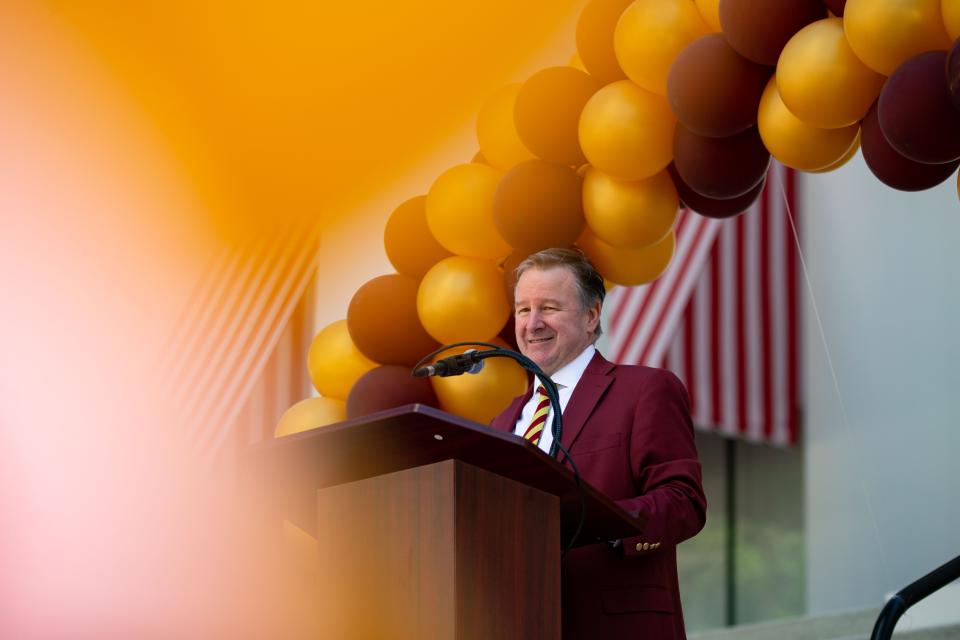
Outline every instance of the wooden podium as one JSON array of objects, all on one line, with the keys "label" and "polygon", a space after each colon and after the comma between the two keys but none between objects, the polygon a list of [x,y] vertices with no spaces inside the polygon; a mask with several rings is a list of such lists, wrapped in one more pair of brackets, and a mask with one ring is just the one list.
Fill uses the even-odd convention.
[{"label": "wooden podium", "polygon": [[520,437],[502,433],[423,405],[410,405],[283,438],[252,447],[245,468],[248,483],[271,501],[271,511],[317,536],[322,571],[333,586],[333,597],[317,604],[323,611],[324,637],[346,639],[560,639],[560,551],[577,529],[586,504],[584,523],[577,544],[588,544],[636,535],[644,525],[589,486],[580,491],[572,472]]}]

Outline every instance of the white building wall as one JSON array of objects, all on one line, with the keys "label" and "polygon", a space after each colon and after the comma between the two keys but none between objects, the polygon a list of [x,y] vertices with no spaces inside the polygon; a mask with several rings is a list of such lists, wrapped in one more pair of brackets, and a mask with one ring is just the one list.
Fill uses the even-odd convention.
[{"label": "white building wall", "polygon": [[803,280],[804,432],[807,557],[807,608],[813,614],[881,604],[886,593],[896,591],[936,566],[960,554],[960,207],[955,176],[935,189],[913,194],[891,190],[875,179],[859,156],[836,173],[802,176],[799,192],[804,255],[810,282]]}]

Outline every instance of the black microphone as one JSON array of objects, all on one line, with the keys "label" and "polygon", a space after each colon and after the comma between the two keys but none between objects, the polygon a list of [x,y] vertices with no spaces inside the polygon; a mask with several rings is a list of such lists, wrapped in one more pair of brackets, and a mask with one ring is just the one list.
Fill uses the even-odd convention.
[{"label": "black microphone", "polygon": [[479,356],[480,352],[475,349],[470,349],[461,354],[441,359],[434,364],[414,370],[412,375],[416,377],[439,376],[443,377],[461,375],[465,373],[476,374],[482,370],[484,362]]}]

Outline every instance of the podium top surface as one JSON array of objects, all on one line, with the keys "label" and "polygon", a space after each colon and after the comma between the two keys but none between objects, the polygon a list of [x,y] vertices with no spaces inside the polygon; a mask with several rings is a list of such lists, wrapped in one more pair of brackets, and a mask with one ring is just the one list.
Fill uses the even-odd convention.
[{"label": "podium top surface", "polygon": [[[287,517],[308,529],[314,528],[302,515],[315,501],[315,490],[451,459],[455,459],[557,496],[561,499],[561,526],[565,538],[575,530],[580,520],[582,499],[573,473],[534,445],[518,436],[494,430],[425,405],[413,404],[283,437],[250,447],[245,466],[249,480],[261,485],[265,484],[294,510]],[[584,483],[586,498],[586,519],[577,544],[585,544],[637,535],[644,522],[629,515],[603,494]]]}]

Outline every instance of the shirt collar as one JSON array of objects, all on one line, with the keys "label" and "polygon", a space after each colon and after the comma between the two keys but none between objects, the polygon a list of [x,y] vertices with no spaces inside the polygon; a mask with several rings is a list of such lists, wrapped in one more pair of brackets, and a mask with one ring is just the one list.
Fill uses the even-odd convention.
[{"label": "shirt collar", "polygon": [[592,359],[596,351],[594,345],[590,344],[573,360],[565,365],[550,377],[560,388],[575,387],[589,363]]}]

